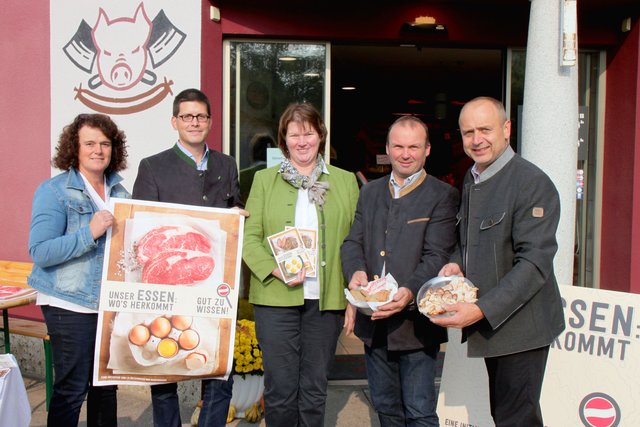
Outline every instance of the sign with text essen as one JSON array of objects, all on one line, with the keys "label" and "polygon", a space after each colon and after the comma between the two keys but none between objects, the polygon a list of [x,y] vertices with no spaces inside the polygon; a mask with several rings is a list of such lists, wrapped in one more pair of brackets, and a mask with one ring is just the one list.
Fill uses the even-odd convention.
[{"label": "sign with text essen", "polygon": [[100,300],[94,371],[94,385],[141,384],[169,382],[197,378],[227,378],[232,368],[244,218],[236,210],[199,207],[113,198],[110,202],[115,221],[107,236]]},{"label": "sign with text essen", "polygon": [[[640,390],[636,384],[640,374],[640,295],[570,286],[560,286],[565,316],[566,328],[551,345],[542,391],[541,404],[545,426],[550,427],[572,426],[597,427],[613,427],[640,424]],[[466,357],[466,344],[460,344],[460,331],[449,330],[450,335],[446,353],[438,406],[441,426],[493,426],[489,412],[486,370],[482,359],[471,359]]]}]

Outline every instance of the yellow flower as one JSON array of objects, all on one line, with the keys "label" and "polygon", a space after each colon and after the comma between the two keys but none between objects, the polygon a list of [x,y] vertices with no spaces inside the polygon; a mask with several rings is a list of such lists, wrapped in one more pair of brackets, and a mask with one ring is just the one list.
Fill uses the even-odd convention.
[{"label": "yellow flower", "polygon": [[262,353],[257,340],[255,332],[255,322],[246,319],[242,319],[237,321],[235,337],[234,360],[234,366],[235,372],[243,376],[247,374],[259,375],[263,375],[262,357]]}]

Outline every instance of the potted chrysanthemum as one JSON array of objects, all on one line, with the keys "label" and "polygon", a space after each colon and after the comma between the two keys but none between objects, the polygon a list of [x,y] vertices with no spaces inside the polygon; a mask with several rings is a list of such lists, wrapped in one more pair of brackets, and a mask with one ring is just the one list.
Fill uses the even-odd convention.
[{"label": "potted chrysanthemum", "polygon": [[237,320],[234,349],[234,377],[233,393],[227,423],[237,417],[244,417],[247,421],[256,422],[261,418],[262,412],[261,401],[264,389],[262,358],[262,352],[258,344],[255,331],[255,322],[247,319]]}]

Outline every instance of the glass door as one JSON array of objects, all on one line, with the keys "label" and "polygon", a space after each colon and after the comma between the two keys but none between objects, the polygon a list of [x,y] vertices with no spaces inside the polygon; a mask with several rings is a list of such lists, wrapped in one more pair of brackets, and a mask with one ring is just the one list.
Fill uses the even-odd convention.
[{"label": "glass door", "polygon": [[[240,172],[239,176],[242,195],[245,199],[248,195],[255,172],[267,166],[267,153],[276,153],[278,124],[280,116],[290,102],[310,102],[324,115],[327,127],[329,127],[328,111],[329,99],[329,43],[304,43],[277,41],[226,41],[224,45],[225,53],[224,98],[225,114],[223,137],[223,149],[236,159]],[[329,151],[329,141],[327,141],[327,154]]]}]

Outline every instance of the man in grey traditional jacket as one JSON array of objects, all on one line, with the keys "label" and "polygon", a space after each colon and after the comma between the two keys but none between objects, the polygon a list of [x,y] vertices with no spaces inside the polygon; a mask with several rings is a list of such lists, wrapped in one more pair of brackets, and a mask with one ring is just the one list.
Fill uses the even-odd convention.
[{"label": "man in grey traditional jacket", "polygon": [[539,401],[550,343],[565,327],[560,295],[553,268],[553,260],[557,249],[556,234],[560,213],[560,204],[557,190],[547,175],[537,167],[514,153],[509,143],[511,126],[502,103],[492,98],[482,97],[469,101],[462,109],[459,120],[464,150],[475,163],[465,178],[459,215],[459,251],[454,252],[453,262],[444,266],[439,275],[463,274],[479,288],[477,303],[458,303],[445,307],[456,315],[431,320],[440,326],[463,328],[463,339],[468,339],[468,357],[484,357],[489,379],[491,414],[497,426],[543,426]]}]

